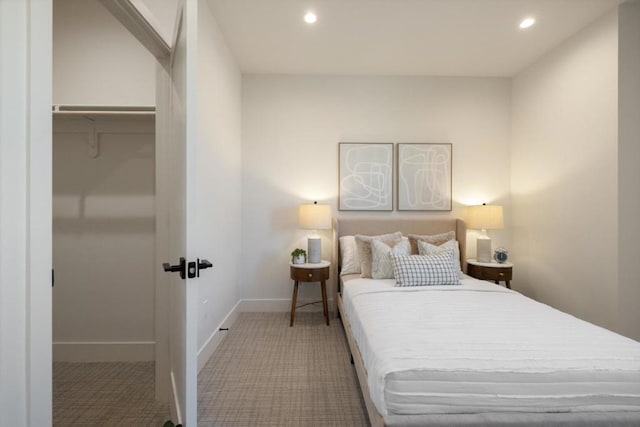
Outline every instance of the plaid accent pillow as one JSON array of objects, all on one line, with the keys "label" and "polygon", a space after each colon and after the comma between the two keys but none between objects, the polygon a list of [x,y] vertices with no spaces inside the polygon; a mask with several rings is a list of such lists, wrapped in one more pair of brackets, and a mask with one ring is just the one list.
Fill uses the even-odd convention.
[{"label": "plaid accent pillow", "polygon": [[394,279],[393,265],[390,256],[391,252],[398,255],[410,255],[410,245],[408,239],[404,238],[401,241],[392,247],[378,240],[371,240],[372,256],[372,279]]},{"label": "plaid accent pillow", "polygon": [[458,241],[456,240],[449,240],[441,245],[437,246],[427,242],[423,241],[418,241],[419,255],[433,255],[442,251],[450,249],[454,249],[454,265],[459,272],[460,278],[462,278],[462,272],[460,264],[460,255]]},{"label": "plaid accent pillow", "polygon": [[424,286],[447,285],[460,285],[459,276],[453,261],[454,255],[454,250],[450,249],[431,255],[398,255],[391,253],[390,255],[393,265],[394,274],[396,279],[396,286]]}]

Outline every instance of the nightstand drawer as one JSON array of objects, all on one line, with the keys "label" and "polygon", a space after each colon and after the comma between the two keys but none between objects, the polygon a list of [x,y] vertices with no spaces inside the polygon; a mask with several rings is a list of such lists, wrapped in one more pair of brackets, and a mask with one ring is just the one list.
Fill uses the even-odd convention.
[{"label": "nightstand drawer", "polygon": [[478,266],[472,264],[468,264],[468,274],[471,276],[481,280],[506,281],[512,280],[512,267],[496,267],[486,268]]},{"label": "nightstand drawer", "polygon": [[313,282],[325,280],[329,280],[329,267],[309,269],[307,268],[300,268],[292,266],[290,268],[290,276],[292,280],[302,282]]}]

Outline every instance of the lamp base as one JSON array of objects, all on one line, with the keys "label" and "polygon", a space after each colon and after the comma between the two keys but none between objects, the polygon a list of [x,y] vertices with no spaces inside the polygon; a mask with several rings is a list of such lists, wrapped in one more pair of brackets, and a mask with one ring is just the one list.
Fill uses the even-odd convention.
[{"label": "lamp base", "polygon": [[321,239],[318,235],[318,237],[308,237],[307,263],[321,263]]},{"label": "lamp base", "polygon": [[492,259],[491,254],[491,239],[487,236],[478,237],[477,242],[476,258],[478,262],[490,263]]}]

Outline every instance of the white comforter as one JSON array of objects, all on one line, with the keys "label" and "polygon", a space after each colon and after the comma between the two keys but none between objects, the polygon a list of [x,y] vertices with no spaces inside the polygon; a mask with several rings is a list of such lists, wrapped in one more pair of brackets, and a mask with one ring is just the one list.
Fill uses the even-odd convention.
[{"label": "white comforter", "polygon": [[396,414],[504,412],[640,411],[640,343],[621,336],[534,301],[520,294],[489,283],[465,277],[461,286],[442,286],[409,288],[395,287],[393,280],[354,279],[347,282],[343,292],[344,307],[367,370],[371,397],[381,415]]}]

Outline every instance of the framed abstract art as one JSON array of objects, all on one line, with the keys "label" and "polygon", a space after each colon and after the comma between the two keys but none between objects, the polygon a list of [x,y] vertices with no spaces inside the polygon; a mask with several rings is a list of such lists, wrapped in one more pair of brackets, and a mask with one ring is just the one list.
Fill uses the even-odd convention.
[{"label": "framed abstract art", "polygon": [[393,176],[394,152],[392,143],[339,143],[339,210],[346,211],[393,211]]},{"label": "framed abstract art", "polygon": [[397,210],[402,211],[452,211],[452,145],[448,143],[397,143],[398,151],[397,184]]}]

